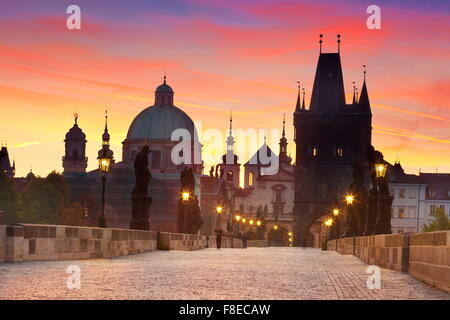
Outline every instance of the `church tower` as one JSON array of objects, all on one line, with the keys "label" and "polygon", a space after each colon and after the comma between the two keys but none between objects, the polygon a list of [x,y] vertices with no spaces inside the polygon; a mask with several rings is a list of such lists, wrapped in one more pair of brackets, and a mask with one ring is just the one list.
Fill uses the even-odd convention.
[{"label": "church tower", "polygon": [[[336,201],[341,202],[344,195],[348,192],[352,180],[353,164],[359,162],[362,166],[366,162],[368,148],[371,144],[371,113],[364,71],[364,80],[359,101],[355,101],[350,104],[346,104],[342,69],[339,50],[335,53],[324,53],[320,50],[309,109],[299,106],[299,96],[294,115],[294,140],[296,144],[295,187],[294,215],[295,223],[295,243],[298,247],[308,241],[309,228],[314,221],[329,212]],[[338,36],[338,46],[340,42],[340,36]]]},{"label": "church tower", "polygon": [[10,161],[9,154],[7,148],[7,146],[2,144],[1,146],[0,153],[0,173],[4,174],[7,178],[11,179],[14,177],[15,173],[15,161],[13,161],[12,167]]},{"label": "church tower", "polygon": [[280,148],[279,159],[280,165],[290,165],[291,161],[292,161],[291,157],[287,154],[287,147],[288,143],[286,138],[285,135],[285,118],[283,115],[283,123],[282,136],[279,143]]},{"label": "church tower", "polygon": [[75,120],[73,127],[67,132],[65,140],[65,154],[62,159],[63,163],[64,173],[85,173],[86,171],[88,158],[85,155],[86,144],[87,140],[85,135],[79,127],[77,123],[78,118],[78,114],[74,114]]},{"label": "church tower", "polygon": [[232,135],[232,115],[230,115],[230,121],[229,135],[226,141],[227,147],[226,154],[222,156],[222,162],[219,167],[224,170],[224,176],[225,180],[233,184],[235,188],[239,188],[240,180],[240,165],[238,162],[238,157],[235,153],[234,147],[235,143],[234,139]]},{"label": "church tower", "polygon": [[110,139],[110,135],[109,135],[107,123],[108,119],[107,111],[105,111],[105,125],[104,132],[102,136],[102,147],[98,152],[98,159],[103,158],[109,158],[110,160],[110,164],[113,164],[114,162],[113,152],[110,148],[110,144],[109,143]]}]

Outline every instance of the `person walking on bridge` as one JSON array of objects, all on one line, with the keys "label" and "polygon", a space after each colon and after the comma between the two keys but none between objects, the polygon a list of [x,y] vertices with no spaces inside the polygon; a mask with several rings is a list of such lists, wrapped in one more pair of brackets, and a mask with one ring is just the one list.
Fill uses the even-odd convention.
[{"label": "person walking on bridge", "polygon": [[216,234],[216,243],[217,249],[220,249],[221,248],[222,238],[223,230],[220,228],[218,228],[215,230]]}]

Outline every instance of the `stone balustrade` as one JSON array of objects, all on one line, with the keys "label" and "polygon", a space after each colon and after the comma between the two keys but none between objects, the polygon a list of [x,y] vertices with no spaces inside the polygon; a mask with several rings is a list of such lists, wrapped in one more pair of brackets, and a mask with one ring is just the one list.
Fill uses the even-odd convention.
[{"label": "stone balustrade", "polygon": [[449,292],[450,292],[450,231],[437,231],[439,232],[419,233],[415,234],[403,233],[346,238],[331,240],[327,242],[327,250],[334,251],[347,255],[355,255],[368,264],[396,270],[409,273],[413,277]]},{"label": "stone balustrade", "polygon": [[[195,235],[174,233],[162,232],[158,232],[158,250],[176,250],[189,251],[202,249],[207,248],[216,248],[216,236]],[[242,248],[242,241],[239,239],[226,237],[222,237],[222,248]]]},{"label": "stone balustrade", "polygon": [[247,247],[269,247],[269,241],[267,240],[248,240],[247,243]]},{"label": "stone balustrade", "polygon": [[[107,258],[156,250],[157,242],[157,235],[155,232],[121,229],[108,229],[85,227],[77,227],[54,225],[45,225],[17,224],[19,225],[0,226],[0,261],[27,261],[60,260],[99,258]],[[4,250],[2,250],[2,244],[4,244]]]},{"label": "stone balustrade", "polygon": [[413,234],[410,237],[409,262],[409,274],[414,277],[437,287],[450,293],[450,231],[440,231],[436,232]]},{"label": "stone balustrade", "polygon": [[[216,237],[212,236],[159,232],[141,231],[137,230],[85,227],[80,227],[52,225],[15,224],[17,225],[0,225],[0,262],[59,260],[64,260],[98,258],[108,258],[156,250],[178,250],[189,251],[207,248],[216,248]],[[224,237],[222,239],[222,248],[242,248],[242,240],[237,238]],[[270,242],[266,240],[247,240],[247,247],[268,247]]]}]

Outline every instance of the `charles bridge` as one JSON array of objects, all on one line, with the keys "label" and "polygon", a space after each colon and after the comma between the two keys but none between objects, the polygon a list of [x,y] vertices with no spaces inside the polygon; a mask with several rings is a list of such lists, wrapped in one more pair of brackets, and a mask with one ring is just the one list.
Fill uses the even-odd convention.
[{"label": "charles bridge", "polygon": [[[226,238],[222,239],[223,250],[217,250],[214,236],[193,235],[121,229],[20,224],[16,225],[0,225],[0,299],[96,299],[275,299],[450,299],[450,231],[415,234],[396,234],[338,239],[329,241],[326,250],[292,247],[270,247],[268,242],[263,240],[248,241],[248,249],[243,250],[241,240]],[[67,289],[65,282],[68,276],[65,269],[70,265],[80,266],[83,287],[77,291]],[[381,266],[381,288],[369,290],[366,285],[368,264]]]}]

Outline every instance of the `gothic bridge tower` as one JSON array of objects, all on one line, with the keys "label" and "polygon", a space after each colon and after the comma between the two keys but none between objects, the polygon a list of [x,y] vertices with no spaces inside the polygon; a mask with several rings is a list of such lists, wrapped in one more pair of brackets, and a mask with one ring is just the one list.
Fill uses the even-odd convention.
[{"label": "gothic bridge tower", "polygon": [[342,69],[339,50],[335,53],[324,53],[320,50],[310,103],[309,110],[300,105],[300,89],[294,114],[294,140],[296,144],[295,189],[294,213],[295,227],[294,242],[298,247],[307,243],[310,225],[323,215],[329,214],[336,201],[342,202],[343,197],[349,190],[352,179],[353,164],[357,161],[362,164],[366,164],[367,152],[368,148],[371,144],[371,112],[365,79],[365,73],[359,102],[355,98],[351,104],[346,104]]}]

